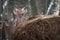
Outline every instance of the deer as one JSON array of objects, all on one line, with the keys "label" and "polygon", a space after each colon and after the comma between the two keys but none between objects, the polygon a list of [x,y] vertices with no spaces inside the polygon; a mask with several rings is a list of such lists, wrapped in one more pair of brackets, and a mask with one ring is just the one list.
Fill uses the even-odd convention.
[{"label": "deer", "polygon": [[23,8],[19,8],[18,10],[18,8],[14,8],[13,12],[15,16],[14,24],[16,24],[13,26],[17,26],[17,24],[19,24],[20,22],[20,24],[25,21],[27,21],[29,17],[28,11],[24,6]]}]

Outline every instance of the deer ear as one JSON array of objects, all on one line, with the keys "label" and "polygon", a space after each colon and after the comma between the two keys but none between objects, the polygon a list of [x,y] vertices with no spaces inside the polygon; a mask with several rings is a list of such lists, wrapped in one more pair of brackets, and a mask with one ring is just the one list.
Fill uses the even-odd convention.
[{"label": "deer ear", "polygon": [[13,12],[16,16],[18,13],[16,13],[20,10],[16,8],[14,8]]},{"label": "deer ear", "polygon": [[16,9],[13,10],[14,15],[17,15]]},{"label": "deer ear", "polygon": [[27,9],[24,7],[20,10],[22,10],[22,13],[27,13]]},{"label": "deer ear", "polygon": [[24,11],[25,7],[20,10]]},{"label": "deer ear", "polygon": [[19,11],[19,9],[15,8],[15,11]]}]

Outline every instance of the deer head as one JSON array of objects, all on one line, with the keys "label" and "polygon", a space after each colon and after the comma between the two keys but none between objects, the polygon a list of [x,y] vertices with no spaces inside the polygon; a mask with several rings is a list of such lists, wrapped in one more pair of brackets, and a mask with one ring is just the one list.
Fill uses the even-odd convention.
[{"label": "deer head", "polygon": [[14,8],[13,13],[14,11],[14,15],[18,16],[25,15],[27,13],[27,9],[24,7],[22,8]]}]

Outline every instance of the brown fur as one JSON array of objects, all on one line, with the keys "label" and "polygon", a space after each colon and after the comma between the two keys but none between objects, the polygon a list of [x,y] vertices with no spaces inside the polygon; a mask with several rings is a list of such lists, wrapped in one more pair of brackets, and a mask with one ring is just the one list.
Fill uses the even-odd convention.
[{"label": "brown fur", "polygon": [[18,25],[14,33],[14,40],[60,40],[60,17],[54,17],[50,18],[46,18],[44,19],[38,18],[36,18],[32,20],[30,20],[21,24],[22,25]]}]

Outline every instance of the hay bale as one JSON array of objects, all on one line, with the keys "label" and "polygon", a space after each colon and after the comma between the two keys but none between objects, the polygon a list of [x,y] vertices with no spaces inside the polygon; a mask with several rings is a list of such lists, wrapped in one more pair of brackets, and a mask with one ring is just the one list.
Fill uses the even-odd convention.
[{"label": "hay bale", "polygon": [[60,40],[60,17],[54,17],[50,18],[46,18],[44,19],[36,18],[32,20],[30,20],[20,25],[19,24],[15,31],[14,34],[14,38],[12,39],[17,40]]}]

